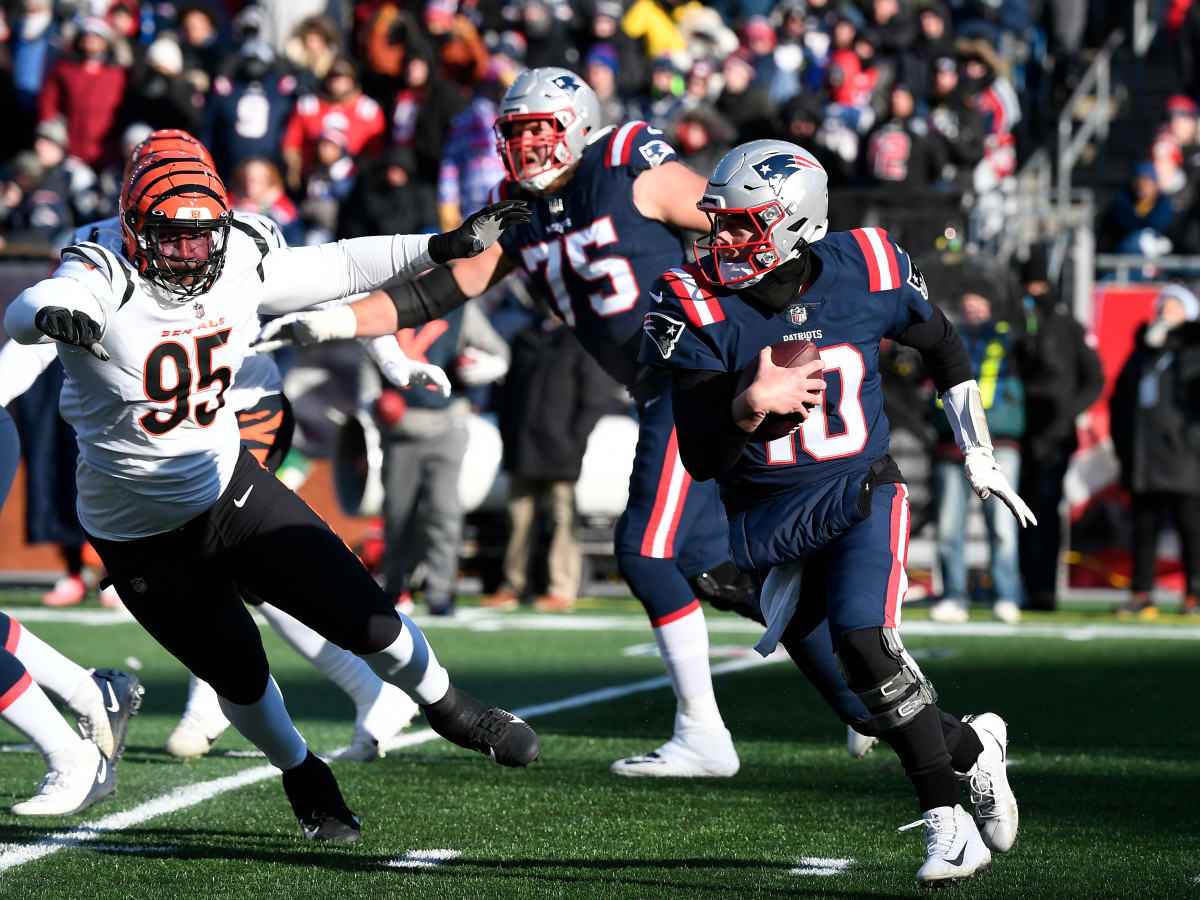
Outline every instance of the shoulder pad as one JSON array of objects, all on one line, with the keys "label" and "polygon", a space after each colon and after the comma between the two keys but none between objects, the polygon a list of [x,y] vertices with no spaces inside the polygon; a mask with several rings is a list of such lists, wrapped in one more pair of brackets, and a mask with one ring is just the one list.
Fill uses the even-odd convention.
[{"label": "shoulder pad", "polygon": [[65,264],[73,258],[89,270],[101,272],[115,293],[120,294],[119,309],[131,298],[134,288],[133,271],[130,265],[119,255],[94,242],[84,241],[65,248],[60,252],[60,259]]},{"label": "shoulder pad", "polygon": [[656,167],[664,162],[677,159],[675,151],[660,130],[651,126],[645,121],[635,120],[618,127],[609,138],[604,149],[604,166],[609,167],[631,166],[638,171]]},{"label": "shoulder pad", "polygon": [[655,285],[661,285],[663,296],[669,291],[672,298],[678,302],[690,322],[698,328],[724,321],[725,317],[720,301],[699,269],[691,264],[682,267],[669,269],[661,275]]},{"label": "shoulder pad", "polygon": [[901,285],[898,262],[894,246],[885,229],[874,227],[866,227],[852,230],[848,233],[853,236],[857,244],[867,271],[869,291],[873,292],[897,289]]}]

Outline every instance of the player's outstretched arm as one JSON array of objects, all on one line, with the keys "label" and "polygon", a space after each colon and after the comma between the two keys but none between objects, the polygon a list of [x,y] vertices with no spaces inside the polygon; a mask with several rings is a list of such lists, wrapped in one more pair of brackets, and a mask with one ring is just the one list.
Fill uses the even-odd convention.
[{"label": "player's outstretched arm", "polygon": [[52,340],[86,349],[99,359],[106,360],[110,357],[101,344],[106,317],[103,305],[84,284],[71,278],[48,278],[23,291],[9,306],[5,315],[5,329],[15,341],[25,344],[44,343]]},{"label": "player's outstretched arm", "polygon": [[993,494],[1007,505],[1022,527],[1038,523],[1027,505],[1014,489],[994,457],[992,444],[978,385],[975,379],[954,386],[942,395],[943,405],[958,444],[964,455],[964,466],[968,482],[979,497],[984,499]]},{"label": "player's outstretched arm", "polygon": [[390,335],[362,340],[363,349],[379,367],[386,379],[393,384],[400,387],[417,386],[434,386],[443,396],[448,397],[451,392],[451,385],[444,371],[438,366],[413,360],[405,354],[394,337]]},{"label": "player's outstretched arm", "polygon": [[702,199],[707,183],[705,177],[697,174],[678,161],[668,161],[640,173],[634,181],[633,192],[634,204],[642,215],[677,228],[701,232],[707,231],[709,227],[707,216],[697,209],[697,203]]}]

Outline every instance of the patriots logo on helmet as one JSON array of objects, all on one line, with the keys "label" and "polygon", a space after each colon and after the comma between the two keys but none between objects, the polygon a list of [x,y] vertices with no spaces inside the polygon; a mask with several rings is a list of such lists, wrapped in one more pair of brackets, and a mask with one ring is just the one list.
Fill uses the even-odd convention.
[{"label": "patriots logo on helmet", "polygon": [[583,86],[573,75],[564,74],[554,78],[552,83],[572,96]]},{"label": "patriots logo on helmet", "polygon": [[810,160],[795,154],[776,154],[755,165],[755,169],[777,196],[781,195],[783,185],[794,172],[804,168],[819,169],[819,165]]},{"label": "patriots logo on helmet", "polygon": [[646,334],[652,338],[664,359],[669,359],[684,330],[684,323],[661,313],[651,312],[645,316],[643,328]]}]

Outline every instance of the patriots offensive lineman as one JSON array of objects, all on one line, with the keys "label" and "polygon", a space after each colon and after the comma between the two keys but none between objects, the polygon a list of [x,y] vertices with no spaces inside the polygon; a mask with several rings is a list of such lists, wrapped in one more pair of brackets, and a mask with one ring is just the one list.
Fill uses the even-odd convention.
[{"label": "patriots offensive lineman", "polygon": [[[682,165],[661,133],[640,120],[601,130],[599,103],[592,89],[566,68],[542,68],[524,71],[503,95],[496,124],[497,148],[509,176],[496,187],[493,199],[519,197],[529,202],[533,221],[508,230],[488,252],[342,308],[287,317],[265,326],[263,336],[300,344],[347,337],[385,334],[439,317],[487,289],[518,266],[524,269],[588,350],[612,377],[629,389],[637,405],[640,429],[626,509],[616,528],[614,544],[621,573],[646,609],[677,699],[674,735],[659,749],[612,763],[613,773],[626,776],[729,777],[738,772],[739,758],[717,707],[709,666],[708,636],[699,597],[721,608],[737,608],[749,599],[749,585],[731,564],[724,518],[715,485],[694,483],[679,458],[667,378],[637,362],[642,322],[650,302],[644,289],[663,269],[683,264],[679,229],[705,230],[708,220],[694,207],[705,181]],[[809,641],[787,647],[796,661],[848,723],[866,729],[867,713],[838,673],[827,634],[819,629]]]},{"label": "patriots offensive lineman", "polygon": [[[899,641],[900,606],[907,585],[908,491],[889,451],[888,421],[883,413],[877,355],[884,336],[921,350],[964,454],[967,478],[982,499],[994,493],[1024,525],[1037,523],[994,460],[980,396],[964,345],[942,312],[932,304],[917,264],[879,227],[827,234],[827,175],[817,160],[795,144],[765,139],[737,147],[717,163],[699,207],[711,220],[707,238],[696,243],[697,264],[668,269],[650,290],[656,307],[646,315],[641,360],[670,370],[680,453],[696,479],[717,479],[727,511],[735,563],[758,581],[766,632],[755,648],[766,655],[788,631],[806,632],[827,618],[845,679],[869,710],[875,733],[894,748],[916,790],[922,815],[927,837],[927,857],[916,878],[928,887],[970,877],[1016,840],[1017,806],[1005,773],[1006,725],[992,712],[960,721],[938,710],[936,692]],[[809,340],[819,348],[821,359],[787,369],[772,364],[770,346],[789,340]],[[804,423],[790,434],[761,444],[750,437],[769,413],[802,415]],[[956,773],[969,782],[976,822],[962,809]],[[759,367],[751,386],[737,394],[738,373],[757,360]]]},{"label": "patriots offensive lineman", "polygon": [[507,765],[524,766],[537,757],[540,743],[528,724],[455,688],[419,629],[396,611],[351,551],[308,506],[266,470],[240,442],[236,416],[224,399],[264,313],[278,313],[376,288],[391,278],[485,250],[505,228],[529,218],[521,203],[494,204],[468,218],[457,231],[431,236],[379,236],[303,248],[275,248],[234,226],[225,188],[210,164],[190,153],[152,152],[134,167],[121,201],[122,253],[87,243],[66,254],[54,275],[21,293],[5,313],[5,329],[22,344],[55,340],[69,379],[61,395],[61,412],[76,430],[81,454],[77,473],[79,518],[127,609],[165,648],[219,693],[223,714],[283,772],[284,790],[308,840],[359,841],[361,829],[326,764],[310,752],[291,722],[266,661],[257,627],[239,597],[242,590],[281,608],[341,647],[362,655],[377,673],[419,702],[432,728],[446,739]]},{"label": "patriots offensive lineman", "polygon": [[[418,712],[417,705],[396,687],[381,680],[361,658],[324,639],[306,625],[271,604],[248,598],[288,645],[341,688],[356,705],[355,729],[349,746],[338,759],[368,761],[382,757],[381,744],[409,724]],[[282,376],[270,354],[248,355],[224,398],[237,417],[241,439],[258,461],[274,473],[290,448],[293,419],[283,391]],[[210,685],[190,673],[187,705],[179,722],[168,737],[165,749],[175,757],[192,758],[205,755],[230,723],[220,710],[219,698]],[[145,154],[174,150],[195,155],[203,161],[214,166],[206,147],[186,131],[164,128],[151,133],[131,152],[126,175]],[[121,253],[121,220],[116,216],[76,228],[71,245],[82,253],[84,242],[95,243],[117,255]],[[252,213],[233,211],[231,224],[253,240],[275,250],[287,246],[283,236],[271,219]],[[31,384],[37,373],[55,357],[53,350],[46,356],[39,345],[15,346],[4,352],[24,352],[26,365],[22,375]],[[403,382],[429,383],[427,370],[436,368],[405,359]],[[394,379],[397,375],[396,367],[385,367]]]}]

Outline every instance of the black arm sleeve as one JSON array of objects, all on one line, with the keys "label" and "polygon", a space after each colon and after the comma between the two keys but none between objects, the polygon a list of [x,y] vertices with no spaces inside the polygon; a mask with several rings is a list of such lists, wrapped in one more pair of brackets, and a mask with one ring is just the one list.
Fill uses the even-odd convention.
[{"label": "black arm sleeve", "polygon": [[460,288],[454,278],[450,266],[438,266],[422,277],[417,278],[384,288],[396,310],[398,324],[397,329],[412,327],[440,318],[454,309],[464,304],[470,299]]},{"label": "black arm sleeve", "polygon": [[686,469],[695,481],[704,481],[726,472],[736,464],[751,436],[733,420],[731,403],[736,385],[736,375],[722,372],[674,369],[672,373],[672,400],[680,455]]},{"label": "black arm sleeve", "polygon": [[912,326],[893,336],[896,341],[919,351],[926,369],[932,378],[939,396],[956,385],[975,378],[971,360],[961,339],[941,309],[935,306],[933,315],[925,321]]}]

